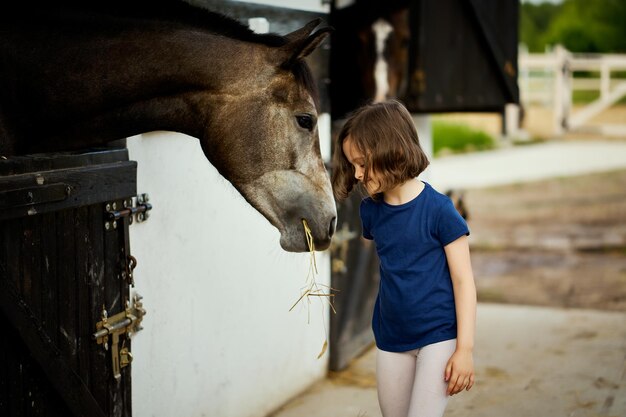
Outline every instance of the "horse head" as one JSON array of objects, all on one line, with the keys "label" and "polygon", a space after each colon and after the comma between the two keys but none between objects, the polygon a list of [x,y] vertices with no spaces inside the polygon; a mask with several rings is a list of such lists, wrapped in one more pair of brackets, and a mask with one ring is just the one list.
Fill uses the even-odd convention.
[{"label": "horse head", "polygon": [[407,92],[408,81],[411,32],[409,7],[403,1],[372,2],[357,2],[335,10],[331,23],[338,29],[333,35],[333,43],[331,51],[331,77],[333,81],[331,87],[333,119],[342,119],[355,109],[368,102],[404,97]]},{"label": "horse head", "polygon": [[206,156],[224,177],[228,179],[247,201],[278,229],[281,235],[280,244],[287,251],[299,252],[308,250],[302,219],[306,219],[312,233],[316,249],[327,249],[335,229],[336,209],[328,175],[321,157],[317,124],[318,106],[315,87],[308,67],[304,60],[329,34],[329,27],[312,33],[320,20],[316,20],[283,38],[280,46],[250,49],[242,52],[248,54],[247,65],[240,65],[231,75],[236,82],[223,84],[220,91],[211,96],[211,110],[205,132],[200,139]]},{"label": "horse head", "polygon": [[79,149],[154,130],[176,131],[198,138],[209,161],[236,187],[243,197],[280,231],[282,248],[295,252],[308,250],[302,219],[307,219],[317,250],[327,248],[335,228],[336,211],[329,178],[320,154],[317,124],[318,111],[316,90],[305,59],[329,35],[330,27],[313,32],[320,23],[319,19],[286,36],[256,34],[234,19],[175,0],[138,0],[131,2],[111,0],[107,2],[84,2],[79,5],[38,4],[31,12],[29,5],[2,16],[3,29],[0,38],[0,146],[0,155]]},{"label": "horse head", "polygon": [[376,102],[382,101],[402,95],[406,87],[409,52],[410,33],[408,8],[401,8],[388,11],[377,18],[370,25],[359,28],[358,34],[361,44],[361,52],[359,59],[362,69],[362,85],[366,96]]}]

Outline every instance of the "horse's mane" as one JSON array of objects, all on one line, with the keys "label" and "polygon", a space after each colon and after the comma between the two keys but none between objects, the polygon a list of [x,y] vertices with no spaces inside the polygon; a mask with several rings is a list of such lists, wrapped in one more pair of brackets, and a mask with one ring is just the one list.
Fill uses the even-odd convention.
[{"label": "horse's mane", "polygon": [[[152,17],[169,21],[183,21],[188,24],[201,27],[232,38],[249,42],[253,42],[276,47],[286,44],[286,39],[282,36],[270,33],[266,34],[256,34],[247,26],[229,16],[193,5],[187,0],[135,0],[130,3],[143,4],[137,11],[138,15]],[[299,84],[303,85],[313,98],[316,106],[319,111],[319,97],[315,81],[307,64],[303,61],[292,64],[291,70]]]},{"label": "horse's mane", "polygon": [[[258,34],[252,31],[248,26],[229,16],[213,11],[201,6],[192,4],[192,0],[59,0],[54,2],[43,0],[30,0],[32,1],[15,4],[11,7],[5,6],[0,7],[0,14],[4,14],[8,19],[12,15],[18,14],[31,15],[34,10],[39,10],[44,13],[51,12],[56,14],[65,12],[97,14],[142,20],[153,20],[196,27],[242,41],[257,43],[275,47],[284,45],[287,41],[284,37],[276,34]],[[1,13],[6,10],[13,9],[10,13]],[[195,0],[199,5],[202,1]]]},{"label": "horse's mane", "polygon": [[[258,34],[252,31],[248,26],[229,16],[189,3],[194,0],[95,0],[91,1],[77,0],[61,0],[54,2],[43,0],[32,0],[24,3],[13,4],[13,9],[20,9],[28,14],[32,9],[37,7],[58,13],[64,10],[100,14],[142,20],[157,20],[166,23],[183,24],[206,30],[235,39],[247,42],[258,43],[273,47],[277,47],[287,44],[287,39],[283,36],[271,33],[265,34]],[[303,60],[292,64],[291,70],[297,81],[307,89],[318,106],[318,98],[316,85],[308,66]],[[199,0],[194,1],[198,4]]]},{"label": "horse's mane", "polygon": [[[189,25],[196,26],[236,39],[248,42],[260,43],[265,45],[277,47],[286,44],[287,40],[282,36],[273,33],[263,34],[254,33],[250,28],[232,17],[193,5],[186,0],[134,0],[129,3],[133,3],[133,11],[140,17],[148,17],[166,21],[182,21]],[[303,60],[293,64],[290,68],[298,83],[304,86],[310,94],[319,110],[319,98],[315,81],[308,66]],[[122,9],[125,16],[129,13],[129,9],[125,6]],[[121,2],[125,5],[127,0]]]},{"label": "horse's mane", "polygon": [[270,46],[280,46],[286,44],[286,39],[282,36],[275,34],[258,34],[252,31],[248,26],[229,16],[192,4],[186,0],[107,0],[104,7],[112,13],[131,17],[155,19],[168,22],[180,22],[222,34],[228,37],[248,42],[260,43]]},{"label": "horse's mane", "polygon": [[[202,28],[236,39],[248,42],[253,42],[275,47],[284,45],[288,42],[285,37],[273,33],[263,34],[258,34],[252,31],[248,26],[229,16],[194,5],[187,0],[110,0],[106,3],[108,8],[113,4],[118,3],[120,12],[127,16],[131,13],[142,18],[151,18],[173,22],[181,22]],[[303,61],[292,64],[291,70],[299,84],[303,85],[313,98],[319,111],[319,98],[315,81],[307,64]]]}]

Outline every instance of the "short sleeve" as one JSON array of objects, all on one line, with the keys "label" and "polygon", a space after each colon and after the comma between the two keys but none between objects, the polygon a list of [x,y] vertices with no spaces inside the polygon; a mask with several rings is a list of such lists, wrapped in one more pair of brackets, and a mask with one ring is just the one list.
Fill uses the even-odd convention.
[{"label": "short sleeve", "polygon": [[445,246],[462,236],[470,234],[469,229],[465,220],[459,213],[454,206],[451,200],[448,198],[442,206],[439,212],[436,231],[438,239],[443,246]]},{"label": "short sleeve", "polygon": [[368,210],[368,205],[367,198],[361,202],[360,207],[360,215],[362,226],[362,235],[365,239],[374,240],[370,230],[370,224],[369,220],[370,216],[370,210]]}]

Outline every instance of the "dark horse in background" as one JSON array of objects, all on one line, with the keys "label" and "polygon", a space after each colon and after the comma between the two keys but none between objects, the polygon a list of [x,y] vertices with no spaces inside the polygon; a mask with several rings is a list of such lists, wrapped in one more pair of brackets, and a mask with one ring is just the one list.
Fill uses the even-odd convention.
[{"label": "dark horse in background", "polygon": [[409,61],[409,47],[411,38],[409,4],[409,0],[354,0],[352,3],[331,13],[331,23],[336,30],[333,34],[331,53],[332,99],[332,114],[334,119],[342,119],[350,112],[368,102],[374,101],[378,102],[390,98],[401,98],[406,93]]},{"label": "dark horse in background", "polygon": [[[331,65],[332,83],[331,94],[333,106],[332,111],[333,118],[341,120],[353,110],[368,102],[378,102],[393,98],[402,99],[407,95],[410,59],[411,31],[411,2],[407,0],[354,0],[350,5],[333,11],[331,24],[336,28],[333,38],[331,53]],[[460,214],[468,220],[469,215],[462,190],[448,190],[446,193],[452,200]]]},{"label": "dark horse in background", "polygon": [[328,248],[335,227],[336,210],[327,173],[320,155],[317,125],[318,103],[315,85],[305,59],[329,34],[329,27],[314,32],[319,20],[285,36],[255,34],[245,26],[230,18],[174,0],[112,0],[92,2],[31,2],[1,6],[0,17],[0,155],[4,157],[34,153],[83,149],[148,131],[163,130],[180,132],[199,139],[206,157],[243,197],[281,232],[280,244],[286,251],[308,251],[301,219],[307,219],[317,249]]}]

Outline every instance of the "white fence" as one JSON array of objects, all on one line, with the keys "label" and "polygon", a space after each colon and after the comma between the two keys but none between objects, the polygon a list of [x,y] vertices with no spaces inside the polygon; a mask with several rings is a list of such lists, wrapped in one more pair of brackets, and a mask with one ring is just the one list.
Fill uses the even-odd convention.
[{"label": "white fence", "polygon": [[[612,78],[614,71],[626,71],[626,54],[574,54],[557,45],[552,52],[541,54],[532,54],[522,51],[518,54],[520,99],[524,106],[538,104],[552,107],[554,132],[559,135],[566,129],[573,130],[583,128],[589,120],[617,102],[626,94],[626,79]],[[599,90],[599,98],[575,112],[572,111],[572,95],[574,90]],[[610,133],[626,134],[626,124],[621,125],[599,126],[603,133]],[[592,78],[580,78],[576,73],[582,71],[598,73],[600,77]]]}]

